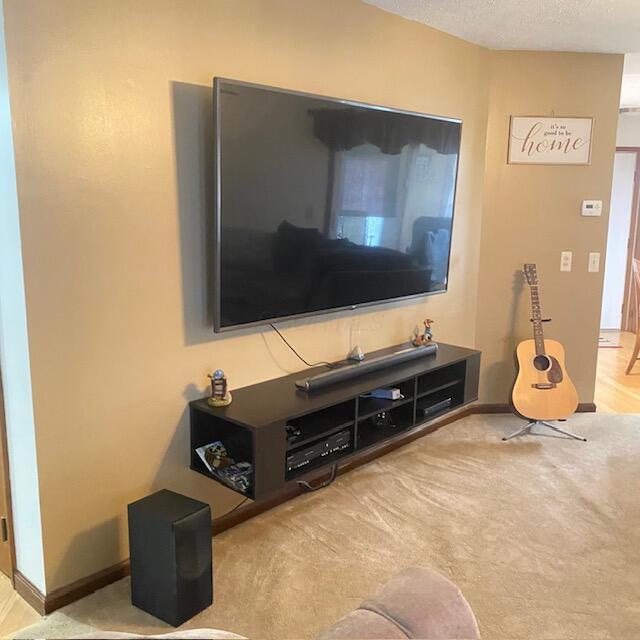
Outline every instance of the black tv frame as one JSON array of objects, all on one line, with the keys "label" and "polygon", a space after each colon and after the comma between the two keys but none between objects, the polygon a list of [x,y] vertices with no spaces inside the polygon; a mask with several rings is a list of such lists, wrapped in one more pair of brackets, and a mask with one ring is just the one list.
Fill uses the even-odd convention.
[{"label": "black tv frame", "polygon": [[446,293],[449,287],[449,277],[453,239],[453,228],[455,217],[460,160],[460,153],[457,159],[451,222],[452,226],[451,241],[447,265],[447,287],[442,290],[395,297],[339,307],[333,307],[325,309],[231,325],[221,326],[220,321],[221,270],[220,265],[221,217],[220,134],[220,83],[230,83],[240,86],[323,100],[353,106],[455,123],[460,124],[460,140],[462,141],[463,119],[447,117],[344,99],[237,80],[215,76],[213,80],[214,155],[214,186],[215,184],[213,237],[214,242],[213,257],[213,305],[214,333],[221,333],[246,328],[262,326],[284,321],[370,307],[378,305],[421,298],[428,296]]}]

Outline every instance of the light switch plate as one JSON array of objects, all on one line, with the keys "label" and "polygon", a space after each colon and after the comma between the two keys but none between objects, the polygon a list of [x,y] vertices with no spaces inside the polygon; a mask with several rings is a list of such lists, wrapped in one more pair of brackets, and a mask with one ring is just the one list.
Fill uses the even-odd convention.
[{"label": "light switch plate", "polygon": [[561,254],[560,271],[565,272],[570,272],[572,267],[572,251],[562,251]]},{"label": "light switch plate", "polygon": [[602,212],[603,204],[601,200],[582,200],[581,215],[583,216],[590,217],[601,216]]},{"label": "light switch plate", "polygon": [[598,252],[589,252],[588,271],[591,272],[599,272],[600,253]]}]

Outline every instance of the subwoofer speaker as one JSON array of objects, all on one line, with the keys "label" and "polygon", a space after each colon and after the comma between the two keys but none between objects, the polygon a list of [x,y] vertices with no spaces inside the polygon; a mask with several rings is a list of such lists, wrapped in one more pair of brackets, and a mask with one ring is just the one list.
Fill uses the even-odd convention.
[{"label": "subwoofer speaker", "polygon": [[209,505],[168,490],[162,490],[128,505],[132,604],[141,609],[174,626],[178,626],[213,603],[211,513]]}]

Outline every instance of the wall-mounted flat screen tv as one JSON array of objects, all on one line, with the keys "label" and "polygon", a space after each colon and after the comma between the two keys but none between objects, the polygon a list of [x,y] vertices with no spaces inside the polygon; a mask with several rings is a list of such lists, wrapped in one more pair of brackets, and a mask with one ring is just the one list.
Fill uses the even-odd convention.
[{"label": "wall-mounted flat screen tv", "polygon": [[216,78],[214,82],[216,202],[214,276],[214,316],[217,331],[442,292],[447,289],[456,181],[461,137],[461,121]]}]

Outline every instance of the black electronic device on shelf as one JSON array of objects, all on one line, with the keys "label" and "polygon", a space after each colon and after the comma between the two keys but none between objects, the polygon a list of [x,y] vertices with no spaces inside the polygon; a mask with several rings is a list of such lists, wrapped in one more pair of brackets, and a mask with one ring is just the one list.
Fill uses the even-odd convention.
[{"label": "black electronic device on shelf", "polygon": [[287,455],[286,466],[287,474],[311,464],[316,460],[327,457],[350,448],[352,441],[352,431],[348,428],[336,434],[329,435],[305,447],[299,447]]},{"label": "black electronic device on shelf", "polygon": [[[274,495],[290,483],[304,483],[307,479],[362,456],[370,457],[378,451],[378,445],[403,438],[407,433],[423,429],[424,424],[477,399],[480,358],[480,351],[441,343],[435,355],[400,363],[331,385],[311,394],[296,388],[294,384],[302,375],[311,376],[327,369],[318,367],[232,391],[233,403],[225,407],[210,407],[205,399],[190,402],[191,432],[191,468],[218,482],[223,481],[210,473],[196,450],[214,441],[222,442],[230,457],[252,465],[250,484],[239,493],[259,501]],[[402,397],[396,400],[363,396],[377,389],[389,387],[398,388]],[[380,357],[397,352],[403,347],[396,346],[374,352],[371,357]],[[375,418],[383,413],[388,416],[388,421]]]},{"label": "black electronic device on shelf", "polygon": [[361,362],[348,364],[296,380],[295,384],[298,388],[308,392],[318,391],[332,385],[382,369],[388,369],[389,367],[421,358],[435,355],[438,348],[437,343],[433,342],[422,346],[407,346],[392,352],[371,356]]},{"label": "black electronic device on shelf", "polygon": [[435,414],[437,414],[446,409],[450,407],[454,399],[450,396],[443,400],[437,401],[432,404],[425,406],[421,409],[423,418],[427,418]]}]

